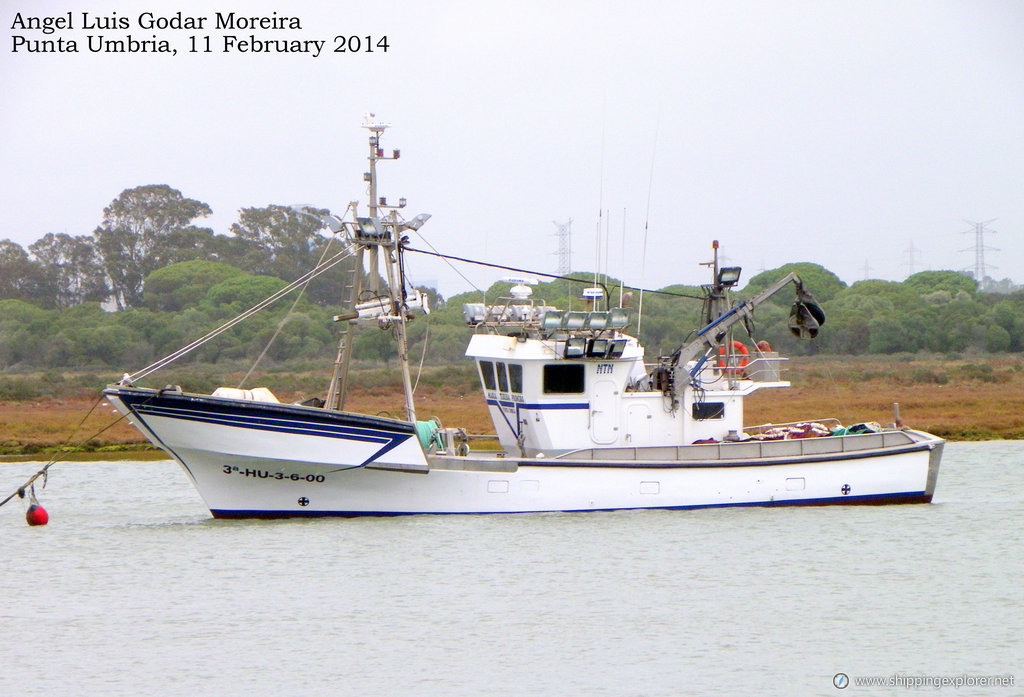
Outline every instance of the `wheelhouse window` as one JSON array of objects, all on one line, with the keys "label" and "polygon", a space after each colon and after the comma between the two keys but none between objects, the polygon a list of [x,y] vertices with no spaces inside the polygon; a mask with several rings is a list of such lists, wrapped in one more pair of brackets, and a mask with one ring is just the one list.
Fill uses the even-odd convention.
[{"label": "wheelhouse window", "polygon": [[701,420],[720,419],[724,418],[725,405],[721,402],[701,402],[692,404],[692,417],[696,420]]},{"label": "wheelhouse window", "polygon": [[584,392],[584,364],[546,364],[543,369],[543,392],[549,394],[578,394]]},{"label": "wheelhouse window", "polygon": [[518,364],[507,364],[510,391],[514,393],[522,393],[523,389],[523,374],[522,365]]},{"label": "wheelhouse window", "polygon": [[484,387],[487,390],[496,390],[496,386],[494,370],[494,364],[490,361],[480,361],[480,367],[481,375]]},{"label": "wheelhouse window", "polygon": [[523,390],[523,369],[521,364],[508,364],[501,362],[486,361],[480,360],[479,365],[481,379],[485,390],[496,391],[507,393],[521,394]]}]

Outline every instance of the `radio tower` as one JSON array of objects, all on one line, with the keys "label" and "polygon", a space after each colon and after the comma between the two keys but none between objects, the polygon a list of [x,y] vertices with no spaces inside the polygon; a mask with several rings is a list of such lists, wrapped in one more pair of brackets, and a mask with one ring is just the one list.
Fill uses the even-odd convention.
[{"label": "radio tower", "polygon": [[558,238],[558,264],[557,273],[560,275],[568,275],[571,271],[571,228],[572,220],[571,218],[564,224],[553,221],[558,230],[555,234]]},{"label": "radio tower", "polygon": [[[986,226],[998,219],[993,219],[983,222],[963,221],[973,225],[973,229],[964,232],[961,234],[975,234],[975,245],[959,251],[968,252],[973,250],[975,254],[973,273],[974,278],[978,284],[979,289],[984,289],[988,284],[988,268],[999,268],[994,266],[987,267],[984,258],[984,251],[1001,251],[996,248],[985,246],[984,241],[985,232],[995,234],[996,230],[986,229]],[[973,272],[969,269],[965,269],[969,273]]]},{"label": "radio tower", "polygon": [[908,271],[907,276],[914,276],[916,267],[915,262],[915,254],[922,250],[915,248],[912,240],[909,246],[905,251],[904,249],[905,260],[901,265],[906,267]]}]

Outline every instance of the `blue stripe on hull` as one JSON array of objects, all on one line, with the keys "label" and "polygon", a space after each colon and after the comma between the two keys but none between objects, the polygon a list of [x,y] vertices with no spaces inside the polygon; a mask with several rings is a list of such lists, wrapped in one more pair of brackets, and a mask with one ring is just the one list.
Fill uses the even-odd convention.
[{"label": "blue stripe on hull", "polygon": [[113,388],[105,390],[104,394],[116,397],[133,410],[141,409],[171,409],[232,419],[276,420],[306,424],[324,428],[341,427],[376,430],[386,433],[400,433],[415,434],[415,428],[411,423],[394,419],[343,412],[337,412],[306,406],[232,399],[187,393],[163,392],[131,388]]},{"label": "blue stripe on hull", "polygon": [[546,410],[568,410],[589,409],[589,402],[577,403],[523,403],[512,401],[508,401],[491,399],[487,399],[486,403],[492,406],[517,407],[521,409]]},{"label": "blue stripe on hull", "polygon": [[608,508],[532,511],[484,511],[454,512],[432,511],[410,512],[366,511],[304,511],[280,510],[276,511],[211,509],[211,514],[216,518],[228,519],[237,518],[260,518],[264,519],[298,517],[358,517],[367,516],[386,517],[406,515],[484,515],[570,512],[574,513],[607,512],[622,510],[691,510],[709,508],[847,505],[877,505],[931,503],[933,497],[922,491],[860,496],[844,496],[813,499],[706,504],[623,508]]},{"label": "blue stripe on hull", "polygon": [[[520,410],[585,410],[590,408],[589,403],[524,403],[491,399],[489,398],[485,400],[487,405],[497,407],[502,418],[513,434],[517,438],[521,435],[520,420]],[[505,408],[514,408],[516,413],[515,424],[511,423],[505,413]]]},{"label": "blue stripe on hull", "polygon": [[400,442],[408,438],[410,434],[396,434],[390,431],[371,430],[363,427],[356,427],[318,423],[306,421],[264,417],[249,417],[224,413],[155,406],[144,406],[140,405],[134,408],[137,414],[145,416],[153,416],[265,431],[329,437],[341,437],[346,439],[380,443],[388,443],[396,439]]},{"label": "blue stripe on hull", "polygon": [[157,417],[244,429],[332,438],[373,443],[381,447],[360,465],[369,464],[413,436],[413,426],[406,422],[343,412],[332,412],[295,405],[243,401],[189,394],[152,392],[143,390],[111,389],[104,393],[117,396],[159,441],[160,446],[184,464],[147,421],[145,417]]}]

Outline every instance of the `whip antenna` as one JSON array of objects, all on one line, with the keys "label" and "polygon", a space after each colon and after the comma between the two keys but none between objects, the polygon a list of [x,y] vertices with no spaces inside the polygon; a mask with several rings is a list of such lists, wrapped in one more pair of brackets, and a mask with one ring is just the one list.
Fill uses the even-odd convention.
[{"label": "whip antenna", "polygon": [[640,337],[640,332],[643,313],[643,301],[644,295],[643,286],[645,282],[645,270],[646,256],[651,199],[655,166],[655,159],[660,118],[656,122],[652,149],[651,166],[649,177],[648,193],[645,213],[644,230],[642,244],[642,251],[640,281],[640,291],[638,305],[637,328],[637,336]]}]

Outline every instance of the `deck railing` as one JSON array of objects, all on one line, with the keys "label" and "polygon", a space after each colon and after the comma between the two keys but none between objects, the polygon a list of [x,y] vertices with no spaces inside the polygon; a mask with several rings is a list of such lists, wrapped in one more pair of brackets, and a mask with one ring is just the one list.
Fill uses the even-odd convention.
[{"label": "deck railing", "polygon": [[782,364],[789,359],[780,356],[776,353],[766,353],[749,360],[743,371],[744,376],[753,381],[758,382],[778,382],[782,380],[781,376],[785,369]]},{"label": "deck railing", "polygon": [[707,461],[742,464],[746,461],[759,461],[818,455],[858,452],[911,445],[919,441],[906,432],[898,430],[888,430],[883,432],[853,435],[800,438],[790,440],[726,442],[698,445],[584,449],[559,455],[551,460],[592,460],[649,462],[682,461],[698,462]]}]

